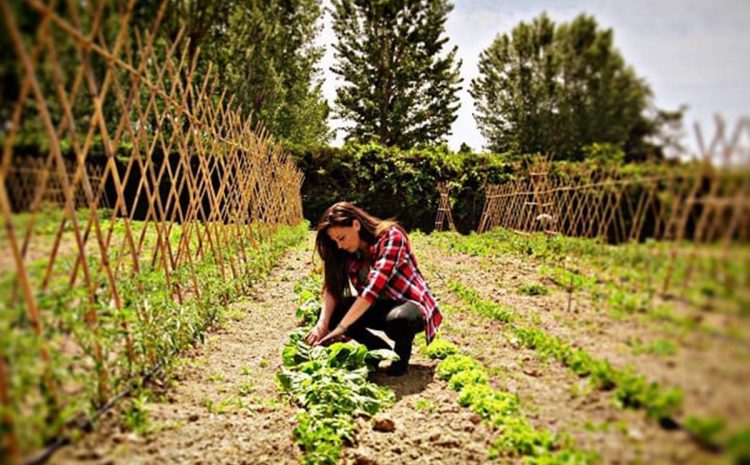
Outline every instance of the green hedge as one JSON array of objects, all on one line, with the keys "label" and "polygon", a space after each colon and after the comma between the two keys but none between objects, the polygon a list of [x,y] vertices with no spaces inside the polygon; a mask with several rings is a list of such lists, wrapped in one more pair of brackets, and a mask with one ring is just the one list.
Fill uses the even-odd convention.
[{"label": "green hedge", "polygon": [[290,150],[306,177],[302,189],[304,216],[314,225],[326,208],[337,201],[349,200],[373,214],[383,218],[394,217],[408,229],[433,230],[439,198],[436,186],[437,181],[450,181],[453,219],[459,231],[466,232],[476,228],[483,208],[485,183],[498,183],[508,178],[511,169],[500,156],[492,154],[454,153],[442,146],[404,150],[369,143],[365,144],[348,144],[341,148],[327,147]]}]

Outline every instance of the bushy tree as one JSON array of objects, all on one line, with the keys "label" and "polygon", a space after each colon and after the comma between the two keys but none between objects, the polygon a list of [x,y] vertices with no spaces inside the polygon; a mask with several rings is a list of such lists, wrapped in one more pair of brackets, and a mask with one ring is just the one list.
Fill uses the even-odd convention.
[{"label": "bushy tree", "polygon": [[433,229],[439,198],[435,181],[450,181],[453,217],[458,230],[464,232],[476,228],[484,206],[486,185],[508,181],[512,168],[503,156],[471,152],[453,153],[443,144],[406,150],[395,147],[387,147],[371,142],[362,144],[354,142],[340,148],[330,147],[310,148],[292,153],[304,176],[302,191],[303,210],[307,219],[315,223],[326,208],[339,200],[349,200],[382,218],[394,217],[409,230],[417,228],[427,231]]},{"label": "bushy tree", "polygon": [[334,46],[337,62],[331,69],[345,81],[337,91],[336,112],[339,117],[353,124],[347,131],[347,139],[367,140],[374,139],[387,146],[409,147],[443,141],[449,133],[458,108],[459,72],[460,62],[455,59],[457,48],[444,52],[448,39],[444,34],[447,15],[454,7],[446,0],[333,0],[333,28],[338,40]]},{"label": "bushy tree", "polygon": [[614,46],[612,29],[601,30],[592,16],[580,15],[570,22],[557,25],[544,14],[529,23],[521,22],[508,34],[502,34],[480,55],[479,76],[471,82],[470,93],[475,100],[475,117],[482,133],[488,141],[488,149],[499,152],[544,153],[560,158],[573,159],[581,157],[583,148],[594,143],[606,143],[623,149],[636,146],[645,138],[658,132],[655,121],[646,115],[652,95],[649,87],[624,60]]},{"label": "bushy tree", "polygon": [[[317,66],[322,54],[322,48],[315,45],[322,9],[319,0],[169,0],[166,5],[146,72],[153,78],[164,62],[167,45],[176,39],[180,30],[184,41],[178,51],[187,43],[190,56],[200,48],[200,56],[193,74],[193,82],[201,84],[211,65],[221,80],[215,92],[227,91],[227,97],[234,95],[234,106],[240,106],[279,140],[296,145],[314,145],[326,142],[331,134],[326,122],[329,110],[321,90],[322,83]],[[23,74],[8,37],[3,29],[0,33],[0,44],[12,51],[0,58],[0,96],[0,140],[18,95]],[[136,61],[141,58],[138,51],[152,30],[162,2],[157,0],[144,0],[136,2],[129,25],[130,38],[124,46]],[[80,61],[80,54],[72,38],[55,27],[50,27],[64,83],[70,87]],[[31,154],[47,143],[47,138],[34,109],[33,99],[26,98],[27,107],[16,142],[25,146]],[[106,2],[96,41],[110,49],[120,28],[120,19],[127,10],[126,2]],[[12,9],[22,35],[32,41],[42,16],[22,2],[13,2]],[[85,85],[72,106],[78,126],[86,129],[93,107],[89,90]],[[111,90],[102,106],[108,125],[118,124],[122,107]],[[36,76],[46,95],[56,95],[51,66],[37,66]],[[95,52],[88,57],[96,82],[101,82],[108,68],[106,61]],[[77,12],[82,31],[88,35],[96,9],[90,5]],[[58,2],[56,13],[64,18],[71,18],[70,2]],[[60,121],[62,112],[52,97],[48,103],[54,121]],[[128,73],[117,73],[121,88],[128,89],[130,80]],[[148,95],[143,95],[143,107],[148,100]]]},{"label": "bushy tree", "polygon": [[228,44],[225,80],[238,98],[271,133],[281,140],[295,144],[307,145],[318,144],[329,140],[329,131],[326,121],[329,109],[323,96],[317,64],[322,55],[322,48],[315,45],[315,38],[319,31],[318,18],[323,13],[318,0],[247,0],[240,3],[229,19],[226,40]]}]

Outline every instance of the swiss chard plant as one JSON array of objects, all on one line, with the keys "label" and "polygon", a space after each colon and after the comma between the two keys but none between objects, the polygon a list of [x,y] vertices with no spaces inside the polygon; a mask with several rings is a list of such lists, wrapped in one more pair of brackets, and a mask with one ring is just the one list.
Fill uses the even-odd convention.
[{"label": "swiss chard plant", "polygon": [[292,433],[303,451],[302,462],[311,465],[335,464],[339,460],[343,446],[353,444],[355,437],[354,419],[359,416],[370,417],[394,401],[395,396],[391,390],[367,381],[368,371],[382,360],[396,360],[398,355],[388,350],[368,351],[365,346],[339,342],[326,347],[322,346],[312,347],[305,342],[305,335],[315,321],[319,304],[317,293],[312,290],[317,282],[312,279],[296,286],[296,290],[302,301],[296,313],[303,326],[292,332],[289,341],[282,351],[283,365],[277,374],[278,387],[301,409],[296,418],[298,422]]}]

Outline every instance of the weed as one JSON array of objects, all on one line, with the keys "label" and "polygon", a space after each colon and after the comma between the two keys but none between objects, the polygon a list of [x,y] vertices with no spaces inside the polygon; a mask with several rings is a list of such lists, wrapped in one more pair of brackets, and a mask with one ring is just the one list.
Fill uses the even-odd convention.
[{"label": "weed", "polygon": [[222,414],[227,413],[231,411],[239,405],[238,399],[231,397],[225,397],[216,402],[209,398],[204,400],[204,405],[209,413],[214,414]]},{"label": "weed", "polygon": [[650,354],[664,357],[667,356],[675,355],[677,351],[677,347],[674,342],[666,339],[658,339],[649,343],[642,342],[639,338],[625,340],[626,344],[632,347],[632,351],[633,355]]},{"label": "weed", "polygon": [[241,384],[238,390],[241,396],[247,396],[253,393],[255,388],[254,384],[251,382],[244,382],[246,383]]},{"label": "weed", "polygon": [[208,378],[208,380],[215,383],[224,381],[225,378],[223,373],[219,372],[218,372],[211,374]]},{"label": "weed", "polygon": [[143,393],[130,400],[125,409],[123,416],[123,421],[126,429],[129,431],[135,432],[142,435],[148,433],[150,425],[149,420],[149,412],[147,406],[148,398],[146,394]]},{"label": "weed", "polygon": [[526,282],[519,286],[518,291],[519,294],[529,296],[539,296],[548,295],[549,291],[543,284],[536,282]]},{"label": "weed", "polygon": [[414,405],[416,409],[424,411],[429,413],[433,413],[436,409],[435,405],[430,400],[424,399],[419,399],[417,400],[416,400]]},{"label": "weed", "polygon": [[723,432],[726,426],[726,421],[722,418],[710,418],[691,416],[684,422],[684,428],[701,444],[709,448],[718,448],[719,440],[718,436]]}]

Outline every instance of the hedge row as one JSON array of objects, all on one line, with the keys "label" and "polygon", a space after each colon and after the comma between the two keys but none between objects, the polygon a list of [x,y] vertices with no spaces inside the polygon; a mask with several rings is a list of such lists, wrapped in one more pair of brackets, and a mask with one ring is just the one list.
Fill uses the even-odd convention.
[{"label": "hedge row", "polygon": [[442,146],[406,150],[384,147],[374,143],[364,144],[348,144],[341,148],[325,147],[311,149],[291,150],[305,177],[302,189],[303,207],[307,219],[314,225],[327,207],[340,200],[349,200],[380,218],[394,217],[408,229],[433,230],[439,199],[436,182],[450,181],[453,218],[459,231],[466,232],[476,228],[484,205],[484,184],[501,182],[509,178],[511,168],[500,156],[492,154],[454,153]]}]

